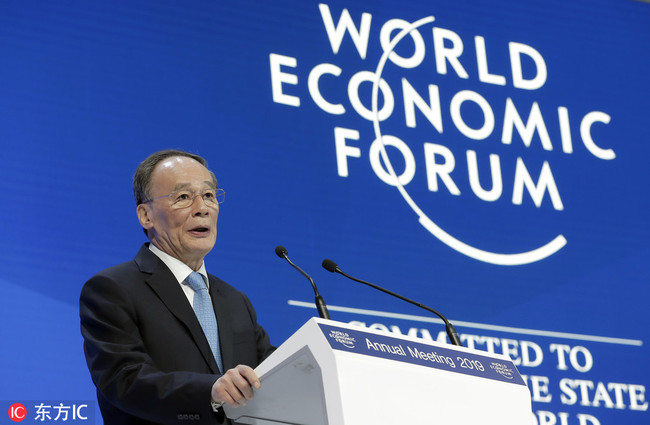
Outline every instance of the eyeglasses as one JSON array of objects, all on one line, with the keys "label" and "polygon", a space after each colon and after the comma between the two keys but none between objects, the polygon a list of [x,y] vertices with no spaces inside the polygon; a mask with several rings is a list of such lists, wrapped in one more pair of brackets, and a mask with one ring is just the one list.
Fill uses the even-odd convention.
[{"label": "eyeglasses", "polygon": [[145,203],[153,201],[157,199],[168,198],[170,199],[170,205],[172,208],[179,209],[187,208],[193,204],[196,197],[200,195],[205,204],[210,207],[217,207],[217,205],[223,203],[225,199],[225,191],[220,188],[218,189],[208,189],[201,192],[196,192],[192,190],[186,189],[179,190],[163,196],[152,198],[142,202]]}]

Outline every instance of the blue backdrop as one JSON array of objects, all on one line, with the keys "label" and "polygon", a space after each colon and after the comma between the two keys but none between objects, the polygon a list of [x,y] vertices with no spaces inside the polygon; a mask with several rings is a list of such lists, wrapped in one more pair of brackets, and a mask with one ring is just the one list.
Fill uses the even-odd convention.
[{"label": "blue backdrop", "polygon": [[[313,275],[334,319],[439,340],[443,327],[424,312],[324,271],[319,262],[332,257],[347,273],[385,286],[441,310],[455,322],[464,345],[511,355],[529,382],[537,424],[640,424],[648,422],[648,296],[649,222],[647,121],[650,110],[650,5],[636,1],[508,2],[327,1],[224,2],[196,1],[29,2],[5,0],[0,3],[0,186],[3,194],[0,212],[0,341],[0,397],[5,411],[20,401],[35,419],[46,406],[90,405],[79,413],[101,424],[78,330],[77,298],[82,284],[97,271],[133,257],[144,240],[130,192],[132,172],[151,151],[179,147],[206,157],[228,195],[220,211],[218,243],[206,259],[207,269],[250,295],[260,320],[278,346],[315,312],[309,283],[274,255],[274,246],[284,244],[292,259]],[[51,407],[50,423],[59,412]]]}]

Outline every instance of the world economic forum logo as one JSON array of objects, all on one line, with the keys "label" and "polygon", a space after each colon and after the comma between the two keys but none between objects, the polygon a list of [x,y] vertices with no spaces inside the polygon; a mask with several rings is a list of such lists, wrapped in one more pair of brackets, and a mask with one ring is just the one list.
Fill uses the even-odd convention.
[{"label": "world economic forum logo", "polygon": [[347,332],[335,330],[331,330],[329,333],[329,338],[334,340],[338,343],[350,349],[355,348],[356,340],[354,337],[350,336]]},{"label": "world economic forum logo", "polygon": [[378,95],[381,76],[388,58],[393,52],[398,43],[407,35],[419,27],[434,21],[434,17],[427,17],[416,22],[402,30],[392,41],[380,59],[374,77],[372,89],[372,110],[373,124],[376,140],[381,141],[380,148],[381,157],[389,172],[391,180],[412,210],[418,215],[420,224],[441,241],[450,247],[472,258],[490,263],[505,265],[516,265],[535,262],[554,254],[566,244],[566,240],[563,235],[557,235],[554,239],[542,246],[530,251],[513,254],[502,254],[479,249],[463,242],[445,231],[440,227],[423,212],[400,182],[400,180],[396,174],[386,151],[386,144],[381,132],[378,104]]},{"label": "world economic forum logo", "polygon": [[[366,69],[359,69],[357,63],[348,59],[345,65],[325,62],[312,67],[307,74],[299,67],[297,58],[284,54],[269,54],[273,102],[300,108],[302,100],[291,87],[306,81],[311,100],[323,111],[331,115],[343,115],[353,111],[372,125],[373,139],[367,152],[373,172],[383,183],[396,188],[423,228],[449,247],[471,258],[488,263],[511,266],[537,262],[559,252],[568,242],[562,233],[549,230],[548,236],[538,236],[524,247],[509,253],[477,246],[443,228],[435,216],[439,208],[423,208],[422,197],[415,196],[411,184],[417,171],[414,151],[405,141],[426,135],[422,146],[427,193],[445,191],[454,196],[462,196],[454,174],[459,149],[465,150],[468,189],[482,202],[505,201],[503,161],[522,149],[512,142],[518,138],[523,142],[523,151],[513,162],[511,205],[522,205],[527,195],[537,208],[550,201],[552,215],[564,210],[560,189],[547,157],[575,155],[572,129],[580,129],[581,153],[600,160],[613,160],[616,156],[612,149],[602,147],[607,141],[594,141],[591,127],[608,125],[612,117],[597,109],[577,117],[568,107],[558,106],[552,119],[542,114],[542,109],[537,101],[530,103],[529,97],[547,83],[549,69],[542,54],[532,46],[515,41],[507,42],[509,77],[490,71],[485,38],[479,35],[474,36],[476,76],[472,88],[478,85],[499,89],[506,99],[484,95],[468,87],[444,98],[439,85],[429,82],[433,70],[439,75],[456,75],[455,85],[462,85],[472,77],[460,58],[467,43],[457,32],[433,24],[436,20],[432,15],[412,22],[397,18],[384,22],[379,33],[380,52],[378,63],[366,58],[370,41],[372,14],[363,12],[355,21],[346,8],[341,11],[337,22],[328,4],[319,4],[319,11],[333,54],[339,55],[344,39],[351,40]],[[366,140],[357,129],[337,126],[333,129],[338,176],[348,178],[350,174],[348,162],[363,155],[357,141]],[[479,177],[479,148],[485,148],[488,140],[491,187],[487,188]],[[500,141],[496,139],[496,108],[504,110]],[[395,94],[401,91],[404,110],[403,123],[395,107]],[[344,66],[356,67],[346,86],[331,87],[345,80]],[[450,130],[443,127],[443,111],[448,112],[455,134],[448,136]],[[424,60],[430,52],[435,52],[434,66]],[[398,157],[399,167],[392,164],[387,147],[390,147],[393,161]],[[526,159],[534,149],[536,156],[531,165]],[[350,106],[344,105],[340,95],[347,96]],[[434,45],[427,47],[425,39],[432,40]],[[554,144],[550,138],[554,130],[556,138]],[[421,70],[411,81],[414,70]],[[461,141],[470,148],[458,147]],[[368,85],[371,89],[368,103]]]},{"label": "world economic forum logo", "polygon": [[508,367],[508,365],[501,363],[496,362],[492,362],[490,366],[490,368],[503,377],[510,380],[514,378],[514,372],[512,368]]}]

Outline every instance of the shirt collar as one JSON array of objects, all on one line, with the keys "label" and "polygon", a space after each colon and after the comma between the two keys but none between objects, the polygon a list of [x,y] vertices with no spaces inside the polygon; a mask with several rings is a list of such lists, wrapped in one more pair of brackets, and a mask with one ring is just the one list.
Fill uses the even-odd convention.
[{"label": "shirt collar", "polygon": [[[171,271],[179,283],[182,283],[194,270],[178,259],[164,252],[158,248],[153,243],[149,243],[149,248]],[[209,281],[204,261],[197,272],[203,276],[209,289]]]}]

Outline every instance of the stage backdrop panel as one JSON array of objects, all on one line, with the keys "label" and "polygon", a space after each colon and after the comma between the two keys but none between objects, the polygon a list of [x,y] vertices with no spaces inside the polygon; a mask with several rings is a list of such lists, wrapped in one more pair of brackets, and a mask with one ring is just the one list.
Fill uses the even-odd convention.
[{"label": "stage backdrop panel", "polygon": [[648,423],[649,295],[648,145],[650,4],[633,1],[461,2],[383,1],[193,1],[3,1],[0,5],[0,185],[3,195],[0,213],[0,340],[0,401],[11,419],[28,413],[24,423],[68,421],[102,423],[84,360],[76,304],[82,284],[98,270],[132,258],[145,240],[137,221],[130,188],[133,171],[151,151],[180,147],[206,157],[228,195],[220,210],[218,243],[206,259],[207,269],[250,295],[260,320],[278,345],[315,313],[310,284],[273,253],[275,245],[285,245],[291,258],[315,278],[335,320],[443,341],[441,323],[425,312],[321,269],[321,260],[330,258],[349,274],[387,287],[444,312],[455,323],[464,345],[512,356],[531,391],[537,424],[588,425],[641,424]]}]

